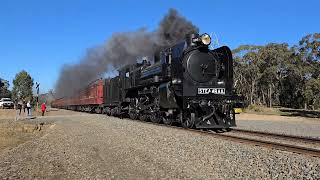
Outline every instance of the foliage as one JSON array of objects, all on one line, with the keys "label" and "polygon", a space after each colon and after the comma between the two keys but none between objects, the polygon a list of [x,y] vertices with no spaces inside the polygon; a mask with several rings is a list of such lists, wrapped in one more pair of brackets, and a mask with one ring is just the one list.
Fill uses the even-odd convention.
[{"label": "foliage", "polygon": [[306,83],[305,88],[304,94],[307,104],[311,106],[313,110],[314,109],[316,108],[316,109],[320,108],[320,79],[316,79],[312,78]]},{"label": "foliage", "polygon": [[32,88],[34,84],[33,81],[32,77],[25,71],[24,70],[16,74],[14,81],[13,79],[13,87],[12,94],[13,100],[20,100],[31,101],[33,96],[32,92]]},{"label": "foliage", "polygon": [[47,105],[51,105],[52,101],[55,99],[53,93],[54,95],[53,90],[49,90],[48,93],[42,94],[39,95],[39,104],[46,103]]},{"label": "foliage", "polygon": [[249,105],[247,110],[257,112],[263,112],[263,107],[262,107],[258,105],[253,104]]},{"label": "foliage", "polygon": [[272,106],[277,105],[294,108],[320,108],[320,33],[314,33],[306,36],[302,38],[299,44],[291,47],[287,44],[283,43],[282,44],[272,43],[263,46],[247,45],[243,45],[233,50],[234,62],[234,68],[235,88],[237,93],[244,96],[246,100],[249,104]]},{"label": "foliage", "polygon": [[11,97],[11,93],[9,89],[8,90],[10,83],[9,85],[9,81],[5,80],[0,78],[0,98],[7,97]]}]

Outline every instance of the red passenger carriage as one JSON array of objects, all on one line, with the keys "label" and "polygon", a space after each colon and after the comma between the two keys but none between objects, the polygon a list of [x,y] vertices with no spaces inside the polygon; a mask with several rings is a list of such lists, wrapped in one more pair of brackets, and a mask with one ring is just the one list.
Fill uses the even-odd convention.
[{"label": "red passenger carriage", "polygon": [[104,81],[101,79],[94,82],[89,85],[84,89],[80,91],[73,96],[71,97],[58,99],[52,102],[52,107],[63,108],[73,110],[83,111],[90,112],[94,112],[101,113],[102,111],[102,106],[104,103]]}]

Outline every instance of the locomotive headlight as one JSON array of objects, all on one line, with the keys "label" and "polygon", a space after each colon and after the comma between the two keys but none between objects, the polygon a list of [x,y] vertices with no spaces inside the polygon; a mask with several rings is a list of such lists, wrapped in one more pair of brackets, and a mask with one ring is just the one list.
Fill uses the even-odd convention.
[{"label": "locomotive headlight", "polygon": [[208,34],[204,33],[206,34],[201,35],[201,40],[204,45],[209,45],[211,42],[211,38]]}]

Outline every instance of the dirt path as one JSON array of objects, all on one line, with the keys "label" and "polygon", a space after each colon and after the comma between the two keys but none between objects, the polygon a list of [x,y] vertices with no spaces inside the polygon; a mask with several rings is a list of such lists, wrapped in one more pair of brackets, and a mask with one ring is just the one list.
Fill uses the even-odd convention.
[{"label": "dirt path", "polygon": [[[18,115],[18,111],[14,109],[0,109],[0,123],[1,121],[2,120],[15,119],[16,117],[22,119],[26,118],[26,112],[23,112],[23,109],[20,116]],[[46,114],[45,112],[45,116],[49,116],[66,115],[72,115],[79,114],[79,112],[69,111],[61,109],[49,108],[48,107]],[[41,116],[41,114],[40,109],[38,112],[34,112],[34,109],[32,115],[35,116]]]}]

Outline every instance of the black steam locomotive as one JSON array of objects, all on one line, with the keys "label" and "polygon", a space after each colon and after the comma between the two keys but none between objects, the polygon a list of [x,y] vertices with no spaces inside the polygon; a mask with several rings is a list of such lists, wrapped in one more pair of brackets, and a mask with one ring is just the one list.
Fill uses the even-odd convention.
[{"label": "black steam locomotive", "polygon": [[109,115],[120,116],[128,116],[132,119],[149,120],[156,123],[162,122],[165,124],[179,123],[186,128],[199,128],[222,129],[235,126],[235,114],[233,108],[233,103],[236,97],[233,93],[233,63],[232,54],[229,48],[225,46],[212,50],[208,48],[211,42],[211,37],[207,34],[200,35],[196,34],[187,35],[184,41],[164,50],[155,56],[153,65],[145,59],[140,63],[133,64],[125,66],[119,70],[119,76],[106,80],[105,85],[105,103],[102,111]]}]

